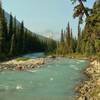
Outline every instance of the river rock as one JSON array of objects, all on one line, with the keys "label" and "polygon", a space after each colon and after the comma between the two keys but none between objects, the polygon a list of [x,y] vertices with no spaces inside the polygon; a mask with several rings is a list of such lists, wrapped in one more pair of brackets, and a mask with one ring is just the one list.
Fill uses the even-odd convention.
[{"label": "river rock", "polygon": [[31,69],[37,67],[39,68],[40,66],[38,65],[41,65],[45,63],[45,58],[38,58],[34,59],[30,59],[25,61],[18,61],[15,59],[10,61],[4,62],[0,64],[0,69],[5,69],[3,70],[9,69],[16,70],[14,69],[19,70],[24,70]]},{"label": "river rock", "polygon": [[89,76],[89,80],[82,83],[81,84],[78,89],[78,93],[80,94],[78,99],[76,100],[100,100],[100,61],[99,61],[96,59],[91,59],[90,65],[86,68],[86,71],[85,71],[88,76]]}]

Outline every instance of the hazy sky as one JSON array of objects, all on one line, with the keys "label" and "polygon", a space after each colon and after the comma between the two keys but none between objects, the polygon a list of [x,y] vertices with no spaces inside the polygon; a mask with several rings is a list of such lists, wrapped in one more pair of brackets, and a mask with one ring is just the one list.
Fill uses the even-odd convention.
[{"label": "hazy sky", "polygon": [[[73,29],[74,34],[78,33],[77,32],[77,18],[76,20],[72,18],[73,10],[73,6],[70,1],[71,0],[3,0],[3,7],[6,11],[10,13],[11,11],[14,16],[16,15],[17,19],[20,21],[24,20],[25,26],[29,29],[34,32],[41,33],[42,35],[46,35],[46,33],[51,32],[53,32],[54,35],[60,33],[60,31],[62,28],[65,29],[67,25],[68,21],[70,22],[71,26]],[[93,2],[96,0],[86,0],[89,2],[86,5],[91,7],[93,4]]]}]

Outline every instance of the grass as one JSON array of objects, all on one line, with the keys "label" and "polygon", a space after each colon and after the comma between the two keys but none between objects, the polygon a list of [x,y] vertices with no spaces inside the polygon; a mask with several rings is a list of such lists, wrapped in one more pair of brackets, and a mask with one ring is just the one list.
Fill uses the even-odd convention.
[{"label": "grass", "polygon": [[26,61],[30,59],[31,58],[19,57],[21,58],[17,58],[16,61]]}]

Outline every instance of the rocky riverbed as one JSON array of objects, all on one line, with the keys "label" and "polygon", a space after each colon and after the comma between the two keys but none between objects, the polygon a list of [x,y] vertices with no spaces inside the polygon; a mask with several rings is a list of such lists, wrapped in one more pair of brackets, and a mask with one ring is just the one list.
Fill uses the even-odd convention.
[{"label": "rocky riverbed", "polygon": [[40,65],[44,64],[46,59],[44,58],[38,58],[34,59],[28,59],[24,61],[25,60],[20,60],[14,59],[6,62],[0,63],[0,71],[8,69],[11,70],[28,70],[36,67],[40,67]]},{"label": "rocky riverbed", "polygon": [[90,78],[88,80],[83,82],[77,87],[76,86],[76,90],[79,94],[79,97],[78,95],[77,100],[100,100],[100,60],[96,59],[91,59],[90,62],[89,67],[88,65],[85,71],[85,74]]},{"label": "rocky riverbed", "polygon": [[22,57],[21,57],[11,60],[0,63],[0,71],[7,70],[18,70],[22,71],[26,70],[30,70],[34,68],[40,68],[40,65],[42,65],[49,61],[50,61],[56,58],[56,56],[48,56],[44,57],[32,58],[28,57],[30,58]]}]

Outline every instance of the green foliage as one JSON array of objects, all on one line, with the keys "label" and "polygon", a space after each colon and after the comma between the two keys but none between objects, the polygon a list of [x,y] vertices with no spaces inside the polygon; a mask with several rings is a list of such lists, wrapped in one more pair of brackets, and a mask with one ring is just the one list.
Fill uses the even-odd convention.
[{"label": "green foliage", "polygon": [[6,48],[5,50],[6,46],[6,36],[8,34],[4,32],[7,32],[7,28],[6,25],[7,27],[6,21],[4,15],[4,11],[2,9],[2,5],[0,1],[0,53],[2,53],[6,52]]},{"label": "green foliage", "polygon": [[96,52],[100,53],[100,39],[96,39],[95,42]]},{"label": "green foliage", "polygon": [[64,43],[64,34],[62,29],[61,32],[61,42]]},{"label": "green foliage", "polygon": [[71,0],[71,1],[73,4],[77,2],[77,1],[80,2],[81,1],[86,2],[88,0]]},{"label": "green foliage", "polygon": [[74,12],[73,16],[74,18],[78,17],[79,19],[80,25],[83,21],[84,14],[87,18],[88,17],[91,11],[92,10],[87,7],[85,7],[83,2],[86,2],[88,0],[71,0],[71,1],[73,4],[77,2],[80,4],[77,4],[74,8]]},{"label": "green foliage", "polygon": [[99,59],[100,59],[100,52],[97,52],[96,54]]},{"label": "green foliage", "polygon": [[8,38],[10,43],[11,37],[12,39],[13,29],[13,18],[12,14],[10,14],[9,27],[9,37]]},{"label": "green foliage", "polygon": [[4,61],[2,60],[6,59],[6,55],[4,53],[0,53],[0,61]]},{"label": "green foliage", "polygon": [[[73,53],[77,55],[77,54],[81,54],[87,56],[96,55],[100,56],[100,6],[97,5],[100,5],[100,2],[99,4],[95,3],[94,6],[94,8],[92,10],[87,8],[87,7],[84,6],[83,1],[83,0],[71,0],[75,3],[77,1],[80,3],[75,7],[74,17],[80,17],[81,15],[81,19],[84,14],[85,14],[87,18],[86,19],[86,23],[84,28],[82,32],[81,33],[80,22],[79,20],[78,27],[78,34],[77,39],[73,38],[71,30],[69,23],[68,24],[67,29],[64,34],[64,36],[62,34],[62,30],[61,32],[61,40],[64,40],[64,42],[60,42],[57,49],[57,54],[62,55],[70,55],[72,54],[73,56]],[[91,11],[91,13],[88,12]],[[86,15],[89,14],[88,16]],[[62,39],[63,36],[64,38]],[[87,9],[87,13],[86,11]]]},{"label": "green foliage", "polygon": [[81,52],[86,54],[87,55],[91,55],[98,54],[100,51],[100,12],[97,10],[100,9],[100,6],[96,5],[96,4],[95,2],[91,15],[87,17],[86,24],[84,29],[82,33],[82,37],[81,42],[82,46],[81,44]]},{"label": "green foliage", "polygon": [[[73,37],[71,28],[70,27],[69,22],[68,25],[65,31],[61,31],[61,38],[60,42],[58,42],[56,53],[56,54],[64,56],[68,55],[69,56],[74,55],[76,56],[81,55],[79,56],[83,55],[88,56],[96,55],[100,57],[100,0],[99,3],[95,3],[93,9],[89,9],[88,7],[85,7],[83,2],[86,2],[86,0],[71,0],[73,4],[74,3],[78,2],[79,4],[76,5],[74,9],[74,18],[77,17],[79,17],[78,30],[78,34],[77,39]],[[82,32],[81,31],[80,24],[82,21],[82,19],[85,14],[86,16],[86,23],[84,28]]]},{"label": "green foliage", "polygon": [[81,32],[80,23],[78,23],[78,33],[77,46],[77,52],[81,53],[79,52],[81,52],[81,47],[80,42],[81,44],[81,40],[82,36],[81,38]]},{"label": "green foliage", "polygon": [[57,47],[56,54],[64,56],[68,54],[70,54],[76,51],[77,41],[76,43],[77,40],[73,37],[72,28],[71,30],[70,25],[69,22],[66,29],[67,30],[63,32],[62,30],[61,33],[61,41],[59,42]]},{"label": "green foliage", "polygon": [[21,58],[17,58],[16,61],[26,61],[30,59],[30,58],[19,57]]},{"label": "green foliage", "polygon": [[22,21],[21,23],[17,24],[16,17],[13,17],[11,13],[10,16],[10,18],[8,22],[6,21],[5,14],[4,10],[2,9],[2,5],[0,1],[0,60],[6,58],[11,57],[9,58],[19,56],[27,53],[40,52],[53,52],[55,50],[56,46],[56,41],[52,39],[46,38],[43,37],[44,40],[40,39],[39,36],[37,36],[34,32],[34,34],[28,30],[24,27],[24,22]]}]

